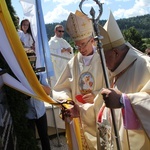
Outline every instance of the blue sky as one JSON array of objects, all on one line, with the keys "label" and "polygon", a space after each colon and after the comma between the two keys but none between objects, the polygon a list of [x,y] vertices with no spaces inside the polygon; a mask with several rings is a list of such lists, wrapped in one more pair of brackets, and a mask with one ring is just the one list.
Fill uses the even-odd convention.
[{"label": "blue sky", "polygon": [[[115,19],[126,18],[144,15],[145,14],[149,14],[150,12],[150,0],[100,0],[102,1],[98,0],[102,3],[104,3],[103,6],[103,13],[100,19],[102,20],[104,19],[108,19],[109,14],[109,10],[111,10],[115,18]],[[79,4],[81,0],[41,0],[44,17],[45,23],[53,23],[57,22],[58,23],[64,20],[66,20],[70,12],[74,12],[73,13],[78,9],[79,11]],[[12,4],[17,14],[20,18],[21,21],[24,17],[22,7],[19,1],[20,0],[11,0],[12,2]],[[85,0],[83,4],[84,4],[82,8],[87,14],[90,10],[91,8],[91,6],[95,9],[97,13],[96,14],[97,16],[98,10],[96,4],[93,0]]]}]

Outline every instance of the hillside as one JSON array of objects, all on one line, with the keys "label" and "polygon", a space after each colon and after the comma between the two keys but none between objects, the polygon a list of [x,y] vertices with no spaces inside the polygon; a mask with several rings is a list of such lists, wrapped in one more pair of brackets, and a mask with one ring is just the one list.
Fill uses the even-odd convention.
[{"label": "hillside", "polygon": [[124,30],[134,26],[141,34],[143,38],[150,38],[150,14],[147,15],[134,17],[126,19],[123,19],[117,20],[119,26],[121,30]]},{"label": "hillside", "polygon": [[[140,33],[143,39],[144,38],[150,38],[150,14],[145,15],[141,16],[140,16],[128,18],[129,19],[118,19],[117,22],[119,26],[122,31],[134,26]],[[59,23],[54,23],[50,24],[46,24],[46,28],[48,37],[48,39],[52,36],[54,35],[54,31],[53,31],[56,24],[57,24]],[[100,24],[103,26],[105,24],[106,20],[102,20],[101,19]],[[65,33],[64,36],[65,39],[69,39],[69,35],[68,37],[67,33]],[[65,27],[66,21],[64,21],[59,24],[61,24]]]}]

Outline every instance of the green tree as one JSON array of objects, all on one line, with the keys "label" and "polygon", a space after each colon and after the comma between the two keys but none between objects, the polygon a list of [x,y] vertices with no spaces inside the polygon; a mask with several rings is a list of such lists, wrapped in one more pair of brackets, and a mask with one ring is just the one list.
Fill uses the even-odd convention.
[{"label": "green tree", "polygon": [[142,40],[141,34],[133,27],[128,28],[130,29],[123,30],[123,35],[126,41],[127,41],[131,44],[136,48],[143,52],[144,52],[143,44],[144,44]]},{"label": "green tree", "polygon": [[12,6],[11,0],[6,0],[6,2],[8,9],[10,13],[10,15],[13,21],[16,28],[17,30],[19,26],[18,25],[18,21],[16,12]]},{"label": "green tree", "polygon": [[144,40],[146,48],[149,47],[150,47],[150,38],[147,38]]}]

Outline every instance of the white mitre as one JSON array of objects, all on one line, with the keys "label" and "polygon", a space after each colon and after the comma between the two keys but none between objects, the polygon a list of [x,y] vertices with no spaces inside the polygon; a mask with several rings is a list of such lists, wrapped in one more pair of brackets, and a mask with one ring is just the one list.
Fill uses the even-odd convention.
[{"label": "white mitre", "polygon": [[104,51],[106,51],[112,49],[121,45],[125,43],[125,41],[120,29],[111,11],[110,14],[109,18],[103,27],[99,26],[101,35],[104,37],[102,40]]},{"label": "white mitre", "polygon": [[70,13],[70,15],[68,17],[66,25],[66,30],[67,32],[74,41],[76,41],[81,40],[93,35],[94,32],[93,27],[92,21],[85,15],[79,11],[78,10],[74,13],[76,14]]}]

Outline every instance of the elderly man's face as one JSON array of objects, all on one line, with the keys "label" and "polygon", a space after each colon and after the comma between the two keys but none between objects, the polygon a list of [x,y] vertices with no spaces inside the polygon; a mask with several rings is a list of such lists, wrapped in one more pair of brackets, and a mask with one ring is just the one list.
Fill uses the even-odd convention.
[{"label": "elderly man's face", "polygon": [[106,61],[106,65],[109,70],[113,72],[118,66],[118,59],[119,61],[118,57],[119,59],[117,52],[118,51],[112,50],[108,50],[110,51],[105,51],[104,53]]}]

